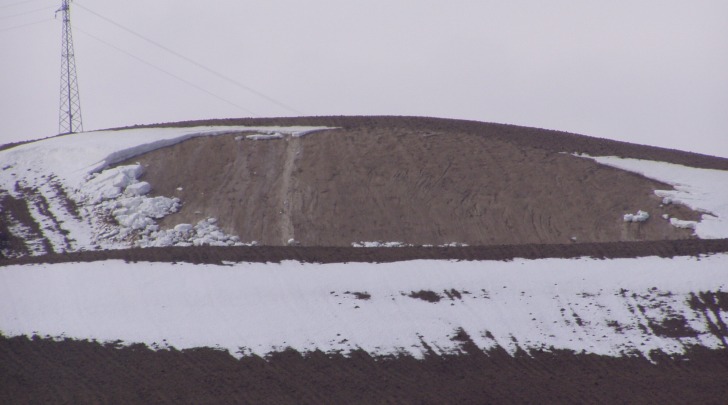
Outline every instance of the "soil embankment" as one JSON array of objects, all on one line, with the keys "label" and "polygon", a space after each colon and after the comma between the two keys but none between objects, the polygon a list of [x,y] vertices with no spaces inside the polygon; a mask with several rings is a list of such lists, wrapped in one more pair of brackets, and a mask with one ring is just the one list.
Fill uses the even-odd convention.
[{"label": "soil embankment", "polygon": [[[180,197],[184,205],[181,212],[163,220],[163,227],[215,216],[225,231],[239,236],[243,241],[256,241],[264,245],[286,245],[291,239],[304,246],[345,246],[364,241],[396,241],[414,245],[443,245],[455,242],[470,245],[489,245],[689,239],[692,231],[675,228],[659,217],[664,214],[686,220],[699,220],[699,214],[678,205],[663,206],[654,191],[672,186],[564,153],[572,151],[690,161],[694,155],[546,131],[499,125],[444,120],[379,118],[373,119],[322,119],[301,119],[268,123],[333,125],[342,124],[338,129],[317,132],[301,138],[249,140],[237,135],[198,138],[132,159],[146,166],[145,180],[152,184],[154,194]],[[646,210],[655,218],[644,223],[624,223],[623,214]],[[705,159],[708,165],[728,165],[728,159]],[[564,144],[565,139],[573,139],[576,146]]]}]

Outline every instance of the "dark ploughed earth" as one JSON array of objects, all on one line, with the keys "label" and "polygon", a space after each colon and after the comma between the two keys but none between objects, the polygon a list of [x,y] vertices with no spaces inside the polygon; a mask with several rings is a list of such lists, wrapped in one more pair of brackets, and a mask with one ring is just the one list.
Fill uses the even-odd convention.
[{"label": "dark ploughed earth", "polygon": [[[143,179],[152,184],[155,194],[182,198],[183,211],[167,218],[163,226],[215,216],[223,229],[245,241],[256,240],[267,246],[163,248],[78,252],[0,260],[0,265],[110,260],[199,263],[304,261],[325,263],[384,262],[420,259],[495,260],[590,257],[609,258],[696,256],[728,251],[728,240],[700,240],[659,220],[641,224],[625,224],[620,215],[646,208],[655,218],[664,213],[691,221],[700,215],[682,206],[661,206],[653,191],[671,186],[567,154],[572,152],[653,160],[728,171],[728,159],[530,128],[468,121],[404,117],[310,117],[198,121],[159,126],[238,125],[304,125],[337,127],[303,137],[267,141],[235,140],[236,134],[194,139],[120,163],[140,162],[148,169]],[[374,357],[359,351],[346,356],[337,354],[284,352],[238,360],[227,353],[205,348],[181,351],[83,341],[0,336],[0,403],[568,403],[725,403],[728,393],[728,329],[724,330],[722,350],[693,349],[678,359],[655,353],[652,358],[598,356],[561,351],[521,353],[513,358],[503,351],[484,353],[473,346],[468,336],[460,334],[461,355],[429,355],[422,361],[406,356]],[[8,230],[8,215],[32,228],[33,221],[23,201],[0,194],[0,245],[22,253],[24,244]],[[468,243],[469,247],[352,248],[354,241],[399,241],[415,244]],[[727,296],[721,295],[720,308],[728,312]],[[303,246],[282,246],[291,238]]]},{"label": "dark ploughed earth", "polygon": [[107,260],[123,260],[127,262],[182,262],[198,264],[222,264],[226,262],[278,262],[286,260],[314,263],[335,263],[358,262],[381,263],[420,259],[443,260],[512,260],[516,258],[533,259],[590,257],[608,259],[653,256],[664,257],[709,255],[716,253],[728,252],[728,239],[703,240],[691,239],[683,240],[595,243],[502,245],[498,246],[366,248],[350,247],[288,247],[284,246],[196,247],[176,247],[76,252],[25,257],[13,259],[0,259],[0,266],[19,264],[84,262]]},{"label": "dark ploughed earth", "polygon": [[462,345],[466,355],[430,356],[423,361],[407,357],[374,358],[365,353],[355,352],[348,357],[313,352],[304,356],[294,351],[273,354],[269,358],[249,357],[238,360],[223,352],[210,349],[153,351],[141,345],[121,348],[84,341],[56,341],[34,337],[0,338],[0,403],[118,403],[233,404],[407,403],[430,404],[455,403],[473,404],[502,403],[647,403],[723,404],[728,396],[728,351],[693,350],[688,356],[689,360],[658,357],[653,362],[644,358],[617,358],[561,352],[521,354],[513,357],[504,352],[481,353],[477,348],[468,351],[467,335]]}]

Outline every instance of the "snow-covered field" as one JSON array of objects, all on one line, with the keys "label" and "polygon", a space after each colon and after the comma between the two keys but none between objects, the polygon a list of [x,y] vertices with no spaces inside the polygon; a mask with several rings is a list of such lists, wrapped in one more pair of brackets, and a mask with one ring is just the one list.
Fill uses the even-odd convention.
[{"label": "snow-covered field", "polygon": [[230,263],[225,266],[160,263],[129,264],[119,261],[0,267],[0,331],[7,336],[35,334],[107,341],[141,342],[155,348],[219,347],[236,356],[267,353],[289,347],[299,350],[348,351],[357,347],[374,354],[405,353],[420,357],[429,348],[439,353],[458,352],[462,343],[455,338],[461,328],[483,351],[499,346],[512,353],[519,349],[566,349],[613,356],[660,351],[678,354],[694,344],[717,349],[726,343],[710,331],[728,323],[728,311],[711,305],[709,297],[728,292],[728,253],[705,257],[646,258],[609,260],[567,259],[462,262],[426,260],[380,264]]},{"label": "snow-covered field", "polygon": [[[236,245],[241,243],[235,236],[223,234],[215,224],[215,218],[208,218],[196,224],[181,224],[183,229],[158,229],[157,220],[178,210],[182,202],[175,198],[146,196],[154,186],[139,180],[144,171],[140,165],[109,167],[142,154],[198,137],[250,132],[249,139],[278,139],[287,136],[299,137],[327,128],[321,127],[264,127],[222,126],[215,127],[171,128],[152,128],[102,131],[72,134],[25,144],[0,152],[0,189],[19,199],[38,200],[39,204],[30,204],[28,208],[55,252],[86,250],[98,248],[115,249],[142,246]],[[71,212],[65,206],[63,198],[71,198],[79,207],[78,212]],[[28,248],[34,254],[48,253],[37,243]],[[38,208],[49,205],[49,211]]]}]

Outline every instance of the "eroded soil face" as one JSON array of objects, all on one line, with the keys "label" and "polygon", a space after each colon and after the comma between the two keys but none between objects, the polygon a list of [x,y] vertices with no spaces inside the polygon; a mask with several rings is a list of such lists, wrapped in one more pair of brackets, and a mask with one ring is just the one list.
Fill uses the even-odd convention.
[{"label": "eroded soil face", "polygon": [[[472,245],[591,242],[679,239],[691,238],[691,231],[673,227],[659,217],[664,214],[694,221],[700,215],[680,206],[662,207],[653,190],[671,188],[671,186],[587,160],[544,148],[541,144],[527,145],[527,141],[444,128],[432,132],[415,127],[378,125],[374,124],[322,131],[304,137],[257,141],[241,139],[239,135],[198,138],[133,159],[147,167],[145,177],[158,195],[177,196],[184,202],[182,211],[163,220],[164,227],[215,216],[225,231],[237,235],[244,241],[257,241],[266,245],[286,245],[291,238],[305,246],[347,246],[359,241],[396,241],[417,245],[441,245],[454,242]],[[622,215],[647,210],[653,218],[645,223],[624,223]]]}]

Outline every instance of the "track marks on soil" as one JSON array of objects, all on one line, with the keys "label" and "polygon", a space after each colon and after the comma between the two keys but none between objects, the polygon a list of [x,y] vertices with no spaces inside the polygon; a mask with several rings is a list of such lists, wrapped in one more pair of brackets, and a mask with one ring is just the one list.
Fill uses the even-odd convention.
[{"label": "track marks on soil", "polygon": [[19,199],[5,194],[2,202],[3,216],[6,223],[6,227],[12,239],[19,240],[24,247],[20,247],[20,243],[15,244],[15,252],[8,252],[7,256],[9,257],[21,255],[26,253],[35,256],[50,253],[55,253],[50,242],[46,237],[41,225],[37,222],[33,214],[33,206],[32,201],[25,199],[22,192],[22,187],[16,183],[15,192],[19,195]]},{"label": "track marks on soil", "polygon": [[[228,136],[195,139],[136,158],[148,168],[145,178],[160,195],[178,195],[185,205],[180,212],[162,221],[165,227],[182,222],[193,223],[198,219],[194,211],[218,218],[225,232],[238,235],[243,241],[255,240],[267,245],[285,245],[292,239],[306,246],[349,246],[353,243],[370,240],[395,241],[417,245],[439,245],[457,242],[472,245],[593,242],[690,238],[691,231],[679,229],[660,219],[660,202],[653,192],[669,186],[636,175],[572,156],[529,146],[522,142],[509,141],[507,137],[464,132],[439,128],[438,136],[423,136],[423,130],[402,126],[370,125],[327,130],[306,137],[256,141]],[[643,224],[625,224],[621,216],[639,209],[648,210],[656,220]],[[203,168],[189,162],[208,162]],[[181,185],[185,191],[175,191]]]},{"label": "track marks on soil", "polygon": [[286,145],[286,149],[281,178],[279,193],[279,203],[281,208],[280,229],[281,239],[279,243],[282,245],[290,244],[294,244],[296,240],[293,220],[294,210],[293,201],[294,203],[294,181],[293,177],[296,166],[296,161],[301,152],[301,139],[298,137],[289,136],[285,138]]}]

